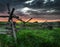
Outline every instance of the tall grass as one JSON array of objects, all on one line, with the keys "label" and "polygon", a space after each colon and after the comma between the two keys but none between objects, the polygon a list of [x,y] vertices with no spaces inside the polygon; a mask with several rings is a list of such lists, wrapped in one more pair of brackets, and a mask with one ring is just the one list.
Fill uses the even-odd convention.
[{"label": "tall grass", "polygon": [[[39,29],[41,28],[38,29],[37,25],[35,28],[32,26],[30,27],[28,23],[29,28],[21,28],[19,29],[21,30],[17,31],[16,35],[17,33],[17,46],[16,47],[60,47],[60,28],[56,28],[52,30],[44,29]],[[5,34],[7,35],[2,35],[1,33],[0,38],[0,47],[15,47],[14,39],[14,38],[9,35]],[[19,27],[18,25],[17,27]],[[35,25],[34,24],[34,26],[35,26]],[[34,29],[33,30],[33,28],[34,28]],[[37,29],[36,30],[36,28],[37,28]]]},{"label": "tall grass", "polygon": [[46,30],[29,30],[25,29],[27,30],[21,30],[17,33],[18,35],[17,34],[18,42],[18,47],[60,47],[60,31],[59,33],[60,29],[50,30],[44,29]]},{"label": "tall grass", "polygon": [[[56,28],[58,29],[50,30],[46,29],[40,30],[41,29],[36,30],[38,29],[33,30],[31,29],[32,30],[28,29],[24,29],[17,32],[17,47],[60,47],[60,29]],[[12,37],[7,35],[0,35],[0,47],[2,46],[3,47],[15,47],[15,44]],[[2,45],[1,46],[1,44],[2,44]]]}]

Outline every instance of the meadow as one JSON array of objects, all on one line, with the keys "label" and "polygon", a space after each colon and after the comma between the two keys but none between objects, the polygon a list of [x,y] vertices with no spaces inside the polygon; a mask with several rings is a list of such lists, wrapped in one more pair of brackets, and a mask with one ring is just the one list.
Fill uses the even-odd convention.
[{"label": "meadow", "polygon": [[[26,23],[25,27],[21,26],[24,25],[20,23],[18,24],[17,24],[16,28],[20,28],[19,29],[16,33],[17,37],[17,41],[15,46],[14,39],[14,38],[9,35],[5,34],[0,34],[0,47],[60,47],[60,28],[59,27],[55,27],[54,25],[53,29],[51,29],[51,30],[46,27],[45,29],[45,27],[43,28],[40,26],[38,26],[42,24],[38,23]],[[55,25],[56,23],[52,24]],[[50,22],[50,24],[51,24],[51,23]],[[19,25],[20,25],[20,26],[19,27]]]}]

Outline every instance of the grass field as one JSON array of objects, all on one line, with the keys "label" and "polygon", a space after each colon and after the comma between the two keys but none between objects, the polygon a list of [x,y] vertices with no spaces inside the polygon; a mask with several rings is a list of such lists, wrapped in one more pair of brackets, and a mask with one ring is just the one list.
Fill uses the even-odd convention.
[{"label": "grass field", "polygon": [[[21,28],[16,32],[17,36],[17,46],[16,47],[60,47],[60,28],[56,28],[58,27],[51,29],[53,30],[49,30],[48,28],[43,29],[42,30],[38,24],[29,24],[27,23],[25,27],[21,26],[16,26],[17,28]],[[0,34],[0,47],[15,47],[15,45],[14,40],[10,35],[4,34],[6,35]]]}]

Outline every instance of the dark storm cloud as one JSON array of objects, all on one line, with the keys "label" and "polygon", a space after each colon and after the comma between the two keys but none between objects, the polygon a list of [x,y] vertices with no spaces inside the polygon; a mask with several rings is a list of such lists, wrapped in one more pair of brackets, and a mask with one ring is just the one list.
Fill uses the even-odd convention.
[{"label": "dark storm cloud", "polygon": [[8,10],[7,9],[6,3],[8,3],[12,6],[10,7],[14,7],[18,9],[19,8],[27,7],[34,8],[38,8],[36,9],[40,8],[38,9],[43,8],[52,8],[59,9],[60,7],[60,0],[54,0],[54,2],[51,1],[53,0],[0,0],[0,12]]},{"label": "dark storm cloud", "polygon": [[0,0],[0,12],[5,11],[7,6],[5,5],[8,3],[13,7],[18,6],[16,7],[23,6],[22,4],[24,4],[22,3],[28,0]]},{"label": "dark storm cloud", "polygon": [[[7,5],[6,4],[9,3],[10,4],[10,9],[13,7],[16,9],[15,12],[17,15],[19,15],[19,16],[29,16],[29,17],[47,17],[50,14],[51,15],[51,14],[55,14],[55,15],[53,15],[53,17],[57,17],[60,18],[60,17],[57,16],[56,14],[59,14],[60,15],[60,0],[54,0],[54,1],[53,0],[0,0],[0,14],[1,12],[5,12],[7,10]],[[59,9],[56,11],[56,9]],[[46,14],[47,16],[45,16]],[[59,10],[59,11],[58,10]],[[57,13],[58,12],[58,13]],[[50,13],[51,13],[51,14]],[[48,15],[47,14],[48,14]],[[56,15],[56,16],[55,16]]]}]

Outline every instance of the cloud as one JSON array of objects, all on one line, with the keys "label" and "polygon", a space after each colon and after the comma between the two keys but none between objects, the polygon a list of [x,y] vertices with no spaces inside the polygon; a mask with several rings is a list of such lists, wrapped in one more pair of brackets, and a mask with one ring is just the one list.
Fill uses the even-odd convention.
[{"label": "cloud", "polygon": [[[23,15],[26,16],[26,15],[32,16],[32,17],[36,16],[36,17],[39,17],[41,15],[41,13],[44,14],[47,12],[47,13],[51,13],[54,12],[55,10],[54,10],[55,8],[53,8],[53,10],[50,10],[44,7],[44,2],[47,3],[48,0],[0,0],[0,12],[5,12],[7,9],[6,3],[10,3],[10,8],[12,8],[13,7],[16,8],[15,12],[18,13],[18,14],[23,16]],[[54,0],[51,0],[51,1],[54,1]],[[46,5],[49,8],[48,6]],[[24,14],[25,14],[25,15]]]},{"label": "cloud", "polygon": [[10,5],[10,7],[17,7],[18,8],[23,6],[23,2],[25,2],[25,0],[0,0],[0,12],[5,11],[7,8],[6,4],[9,3]]},{"label": "cloud", "polygon": [[47,9],[46,9],[42,8],[44,9],[40,8],[42,9],[37,9],[26,7],[20,9],[16,9],[16,12],[19,12],[18,15],[26,17],[32,17],[37,18],[35,17],[40,18],[38,17],[43,18],[47,18],[47,19],[51,18],[50,19],[54,18],[57,19],[55,18],[59,19],[60,17],[59,18],[60,12],[60,11],[54,9],[50,9],[49,10]]},{"label": "cloud", "polygon": [[29,0],[24,2],[26,3],[25,4],[33,5],[32,4],[32,2],[36,1],[34,0]]},{"label": "cloud", "polygon": [[[0,12],[5,11],[7,8],[6,3],[8,3],[12,6],[9,7],[12,7],[10,8],[15,7],[16,9],[26,7],[35,8],[39,8],[43,7],[43,3],[46,3],[48,1],[46,0],[0,0]],[[53,1],[55,0],[50,0]]]}]

